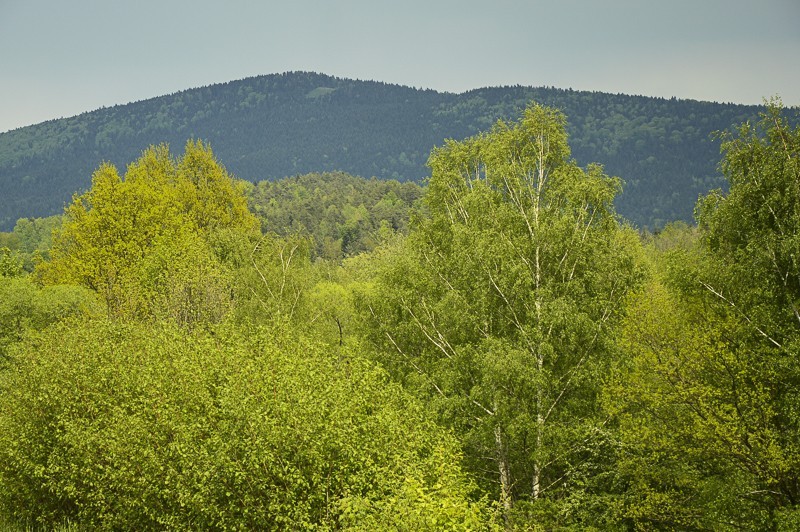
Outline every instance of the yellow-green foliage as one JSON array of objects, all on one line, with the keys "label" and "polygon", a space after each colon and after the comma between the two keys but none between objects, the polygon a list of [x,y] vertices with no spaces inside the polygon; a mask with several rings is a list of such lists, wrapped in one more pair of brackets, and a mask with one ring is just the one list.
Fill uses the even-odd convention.
[{"label": "yellow-green foliage", "polygon": [[452,436],[425,418],[421,407],[353,349],[332,350],[317,343],[262,329],[245,334],[222,328],[213,333],[189,332],[171,325],[137,325],[96,320],[89,323],[61,324],[28,340],[13,351],[14,364],[0,374],[0,487],[0,516],[46,528],[68,521],[90,529],[169,530],[236,529],[246,530],[363,528],[368,522],[385,529],[475,529],[482,528],[487,509],[467,499],[471,486],[459,469],[460,458]]},{"label": "yellow-green foliage", "polygon": [[[215,261],[207,242],[210,234],[216,231],[230,229],[250,233],[257,229],[258,222],[248,211],[242,189],[216,161],[210,148],[202,143],[189,141],[181,158],[174,160],[166,146],[151,147],[129,166],[123,179],[112,165],[104,164],[94,173],[92,188],[67,207],[63,226],[53,242],[52,261],[41,265],[38,272],[45,284],[77,284],[96,290],[105,300],[111,313],[119,315],[148,316],[168,314],[180,320],[189,316],[213,314],[224,293],[228,291],[225,270]],[[190,294],[189,284],[206,283],[206,294]],[[160,286],[170,288],[170,295],[154,289]],[[187,304],[199,304],[200,308],[185,308]]]},{"label": "yellow-green foliage", "polygon": [[91,316],[101,314],[102,306],[93,292],[83,287],[60,285],[39,287],[26,276],[9,277],[0,275],[0,366],[4,363],[8,346],[22,338],[27,329],[42,329],[55,322],[71,316]]}]

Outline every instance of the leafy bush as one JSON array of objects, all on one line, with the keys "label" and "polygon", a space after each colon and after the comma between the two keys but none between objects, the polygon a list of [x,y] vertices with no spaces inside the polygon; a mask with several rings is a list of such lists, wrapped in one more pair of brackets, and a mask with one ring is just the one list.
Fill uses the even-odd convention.
[{"label": "leafy bush", "polygon": [[11,363],[0,375],[0,518],[51,528],[67,521],[92,529],[306,529],[363,528],[371,523],[393,528],[479,528],[484,517],[482,505],[468,500],[471,485],[457,467],[460,457],[451,436],[424,418],[421,408],[381,371],[358,356],[352,347],[336,350],[274,330],[260,329],[245,334],[221,327],[213,332],[187,331],[176,326],[97,321],[58,324],[25,340],[11,351]]}]

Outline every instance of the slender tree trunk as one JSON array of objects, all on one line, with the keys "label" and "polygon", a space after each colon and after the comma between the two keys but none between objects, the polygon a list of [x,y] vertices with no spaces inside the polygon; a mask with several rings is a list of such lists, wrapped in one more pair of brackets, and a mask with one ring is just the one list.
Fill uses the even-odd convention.
[{"label": "slender tree trunk", "polygon": [[512,508],[511,483],[506,451],[502,439],[502,432],[499,424],[495,428],[495,438],[501,489],[500,498],[503,508],[503,517],[508,525],[511,510]]},{"label": "slender tree trunk", "polygon": [[[540,299],[540,294],[542,272],[540,260],[539,229],[541,198],[546,177],[545,165],[545,138],[539,138],[539,152],[538,171],[534,209],[534,224],[536,231],[535,266],[535,277],[534,282],[535,296],[536,328],[542,331],[542,307]],[[531,491],[532,500],[538,500],[541,489],[541,468],[540,461],[545,419],[543,413],[544,406],[543,402],[544,398],[540,383],[537,388],[536,399],[536,425],[535,448],[536,457],[533,464],[532,493]],[[540,345],[536,345],[536,354],[535,352],[538,375],[542,375],[544,363],[544,357]],[[540,343],[543,336],[541,333],[539,337]]]},{"label": "slender tree trunk", "polygon": [[[541,387],[537,388],[536,409],[536,413],[537,417],[536,422],[535,451],[537,456],[534,460],[533,467],[532,492],[532,500],[538,500],[541,489],[541,469],[540,462],[544,425],[545,421],[543,413],[543,396]],[[537,353],[537,368],[540,376],[543,370],[543,356],[540,349]],[[537,308],[540,306],[537,300]]]}]

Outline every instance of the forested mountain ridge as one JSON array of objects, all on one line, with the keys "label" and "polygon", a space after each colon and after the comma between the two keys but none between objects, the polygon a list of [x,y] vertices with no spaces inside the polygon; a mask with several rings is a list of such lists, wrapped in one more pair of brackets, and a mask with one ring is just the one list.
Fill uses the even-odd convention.
[{"label": "forested mountain ridge", "polygon": [[779,102],[770,102],[757,123],[747,123],[720,137],[726,192],[716,190],[697,201],[697,226],[676,222],[657,232],[638,232],[620,219],[614,206],[621,182],[594,163],[581,168],[572,157],[563,112],[532,103],[518,120],[433,148],[427,186],[321,172],[253,184],[232,177],[204,141],[188,141],[181,155],[162,145],[150,146],[122,172],[109,163],[96,169],[90,190],[75,197],[61,216],[18,220],[13,232],[0,235],[0,530],[207,530],[661,530],[800,531],[800,411],[798,406],[800,266],[800,128],[789,123]]},{"label": "forested mountain ridge", "polygon": [[357,81],[313,73],[299,72],[262,76],[203,87],[33,125],[0,134],[0,230],[9,230],[18,218],[58,214],[73,193],[89,188],[91,174],[104,160],[122,167],[152,144],[166,143],[181,147],[190,137],[207,140],[231,173],[250,181],[268,180],[311,172],[342,171],[359,176],[421,181],[430,173],[425,164],[432,148],[448,138],[463,138],[488,129],[499,119],[516,119],[530,100],[561,109],[567,116],[572,155],[582,166],[594,161],[605,165],[607,174],[620,176],[626,184],[617,202],[617,211],[640,226],[655,227],[674,219],[690,220],[697,195],[724,184],[717,169],[719,145],[710,138],[711,133],[755,117],[760,107],[522,86],[478,89],[460,94],[444,93],[370,81]]}]

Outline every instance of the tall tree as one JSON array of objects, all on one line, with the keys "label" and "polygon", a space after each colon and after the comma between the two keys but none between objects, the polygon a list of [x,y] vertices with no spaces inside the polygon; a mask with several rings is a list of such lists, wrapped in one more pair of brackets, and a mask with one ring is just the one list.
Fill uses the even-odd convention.
[{"label": "tall tree", "polygon": [[112,165],[104,164],[94,173],[92,188],[67,207],[62,228],[53,242],[51,262],[42,264],[39,273],[46,284],[78,284],[95,290],[103,297],[111,314],[150,316],[166,313],[182,321],[192,322],[197,316],[215,316],[224,295],[230,291],[224,270],[212,254],[207,240],[215,231],[236,230],[247,234],[257,231],[258,221],[248,211],[243,191],[215,159],[210,147],[200,142],[189,141],[182,157],[174,160],[166,146],[151,147],[129,166],[123,179]]},{"label": "tall tree", "polygon": [[635,236],[620,227],[611,204],[620,184],[595,165],[582,169],[571,159],[562,113],[536,105],[528,107],[519,123],[499,122],[490,132],[460,142],[450,141],[433,152],[429,161],[432,173],[426,200],[431,217],[417,225],[402,248],[388,259],[374,293],[364,296],[361,305],[374,322],[374,342],[381,346],[383,361],[404,381],[415,384],[464,439],[472,466],[483,477],[485,488],[498,484],[499,498],[509,515],[515,501],[534,501],[538,511],[566,496],[571,487],[578,486],[601,450],[603,420],[598,417],[595,393],[608,361],[609,331],[619,316],[625,296],[636,281]]},{"label": "tall tree", "polygon": [[698,207],[700,247],[673,253],[661,287],[656,286],[641,295],[636,304],[638,318],[625,325],[625,336],[632,363],[616,398],[622,398],[621,420],[628,458],[623,466],[631,480],[625,516],[650,526],[723,529],[794,530],[800,525],[800,417],[797,406],[800,399],[800,311],[800,238],[800,129],[788,126],[779,103],[772,102],[757,125],[746,124],[733,134],[723,135],[721,168],[731,184],[728,195],[718,190],[702,200]]}]

